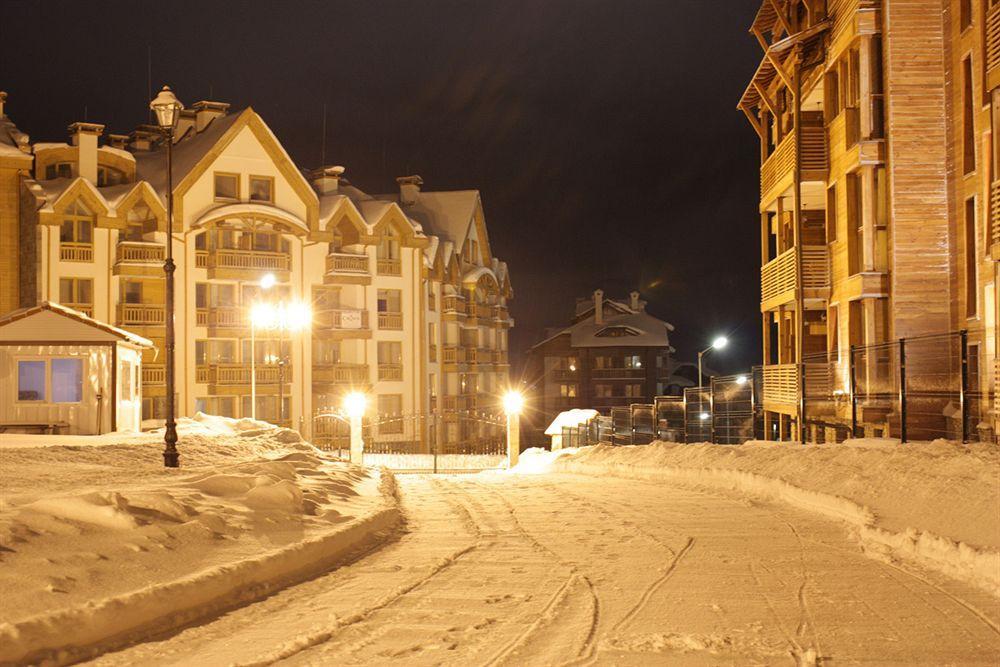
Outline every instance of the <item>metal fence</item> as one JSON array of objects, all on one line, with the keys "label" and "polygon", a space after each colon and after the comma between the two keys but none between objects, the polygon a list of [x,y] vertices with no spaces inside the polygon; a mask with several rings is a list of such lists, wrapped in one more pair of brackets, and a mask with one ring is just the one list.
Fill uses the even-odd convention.
[{"label": "metal fence", "polygon": [[731,375],[712,378],[710,386],[711,424],[711,441],[720,444],[740,444],[754,438],[755,430],[753,385],[748,375]]},{"label": "metal fence", "polygon": [[712,406],[712,387],[691,387],[684,390],[685,424],[685,437],[684,442],[712,442],[713,411]]}]

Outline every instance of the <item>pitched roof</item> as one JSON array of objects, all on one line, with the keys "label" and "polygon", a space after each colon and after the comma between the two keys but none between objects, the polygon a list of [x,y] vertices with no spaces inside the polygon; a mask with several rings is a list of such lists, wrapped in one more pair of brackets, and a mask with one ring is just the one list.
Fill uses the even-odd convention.
[{"label": "pitched roof", "polygon": [[[479,200],[479,190],[459,190],[457,191],[422,191],[417,193],[415,202],[401,207],[407,216],[422,226],[425,233],[436,235],[451,241],[459,248],[463,246],[470,230]],[[399,203],[399,193],[373,195],[377,199]]]},{"label": "pitched roof", "polygon": [[[668,347],[673,351],[669,341],[669,332],[674,329],[673,325],[654,317],[643,310],[634,310],[620,302],[605,299],[605,305],[610,305],[620,313],[609,315],[605,309],[604,322],[596,325],[592,306],[589,314],[568,327],[558,329],[532,347],[535,348],[559,336],[568,334],[570,338],[570,346],[575,348],[596,347]],[[604,336],[598,335],[607,329],[625,328],[631,335],[619,336]]]},{"label": "pitched roof", "polygon": [[136,334],[92,318],[81,312],[58,303],[47,301],[43,301],[35,306],[12,311],[0,318],[0,328],[24,319],[48,311],[71,319],[86,325],[93,327],[129,343],[142,347],[153,347],[153,343],[149,340]]}]

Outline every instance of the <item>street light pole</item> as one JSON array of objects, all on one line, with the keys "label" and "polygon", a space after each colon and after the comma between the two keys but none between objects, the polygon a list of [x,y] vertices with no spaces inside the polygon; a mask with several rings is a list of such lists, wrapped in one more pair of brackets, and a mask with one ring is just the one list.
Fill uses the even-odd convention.
[{"label": "street light pole", "polygon": [[175,326],[174,277],[175,267],[172,248],[173,228],[172,149],[174,130],[183,106],[168,87],[164,86],[160,93],[150,104],[150,108],[156,113],[158,122],[167,142],[167,243],[164,270],[166,283],[165,290],[165,302],[166,392],[165,448],[163,454],[165,467],[179,468],[179,454],[176,446],[178,439],[175,418],[176,411],[175,400],[176,387],[175,368]]},{"label": "street light pole", "polygon": [[703,367],[702,369],[703,358],[706,354],[713,350],[724,348],[728,343],[728,339],[724,336],[720,336],[713,340],[711,345],[703,350],[698,352],[698,371],[699,375],[698,380],[698,387],[699,389],[703,388]]}]

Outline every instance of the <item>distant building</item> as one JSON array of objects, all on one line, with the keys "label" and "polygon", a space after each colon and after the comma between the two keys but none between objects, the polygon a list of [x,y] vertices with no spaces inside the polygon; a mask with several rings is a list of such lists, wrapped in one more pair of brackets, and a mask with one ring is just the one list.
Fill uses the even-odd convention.
[{"label": "distant building", "polygon": [[[144,419],[165,417],[165,286],[163,264],[168,241],[176,262],[176,364],[178,416],[201,411],[232,417],[251,416],[296,427],[318,442],[344,436],[313,416],[338,408],[345,391],[366,391],[372,415],[411,415],[415,419],[381,427],[379,433],[417,450],[439,445],[442,452],[466,449],[481,435],[466,416],[477,411],[495,411],[508,381],[508,304],[513,294],[506,264],[493,255],[479,191],[422,192],[420,176],[400,177],[397,192],[373,196],[349,184],[340,166],[322,166],[306,173],[298,168],[260,115],[250,108],[231,113],[226,103],[201,100],[182,112],[173,149],[174,226],[168,235],[165,144],[157,127],[141,126],[128,135],[108,134],[100,123],[73,123],[68,142],[32,142],[5,113],[6,94],[0,97],[0,313],[50,300],[140,334],[155,346],[143,351],[141,412]],[[312,327],[307,333],[282,336],[258,330],[252,344],[249,311],[259,301],[300,300],[312,305]],[[415,425],[428,413],[447,413],[434,430]],[[251,358],[256,368],[256,411],[251,403]],[[271,273],[277,283],[264,293],[259,281]]]},{"label": "distant building", "polygon": [[568,326],[549,331],[546,337],[530,349],[524,378],[529,382],[530,410],[526,417],[531,432],[524,435],[532,444],[542,444],[544,428],[561,412],[574,408],[593,408],[607,415],[612,407],[623,407],[633,403],[650,403],[655,396],[678,392],[693,383],[673,374],[672,348],[668,337],[674,326],[647,313],[639,292],[632,292],[628,300],[606,299],[602,290],[596,290],[592,299],[578,299],[573,319]]}]

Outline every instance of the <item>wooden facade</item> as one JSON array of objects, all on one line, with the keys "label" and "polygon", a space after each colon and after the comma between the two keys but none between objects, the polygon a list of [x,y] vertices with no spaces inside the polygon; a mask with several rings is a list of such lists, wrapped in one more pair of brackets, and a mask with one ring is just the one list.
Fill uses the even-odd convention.
[{"label": "wooden facade", "polygon": [[[996,153],[993,128],[1000,110],[1000,3],[996,0],[764,0],[749,29],[763,49],[762,61],[738,104],[761,139],[760,215],[765,434],[791,439],[803,438],[810,415],[803,415],[808,377],[817,359],[831,369],[824,378],[833,394],[850,392],[847,364],[851,347],[968,329],[970,345],[977,346],[976,391],[993,390],[997,300],[995,259],[1000,257],[997,205],[1000,201],[1000,187],[994,186]],[[859,418],[892,422],[891,407],[869,407]],[[850,419],[846,403],[821,416],[824,421],[844,423]],[[943,375],[960,372],[951,365],[937,369]]]}]

